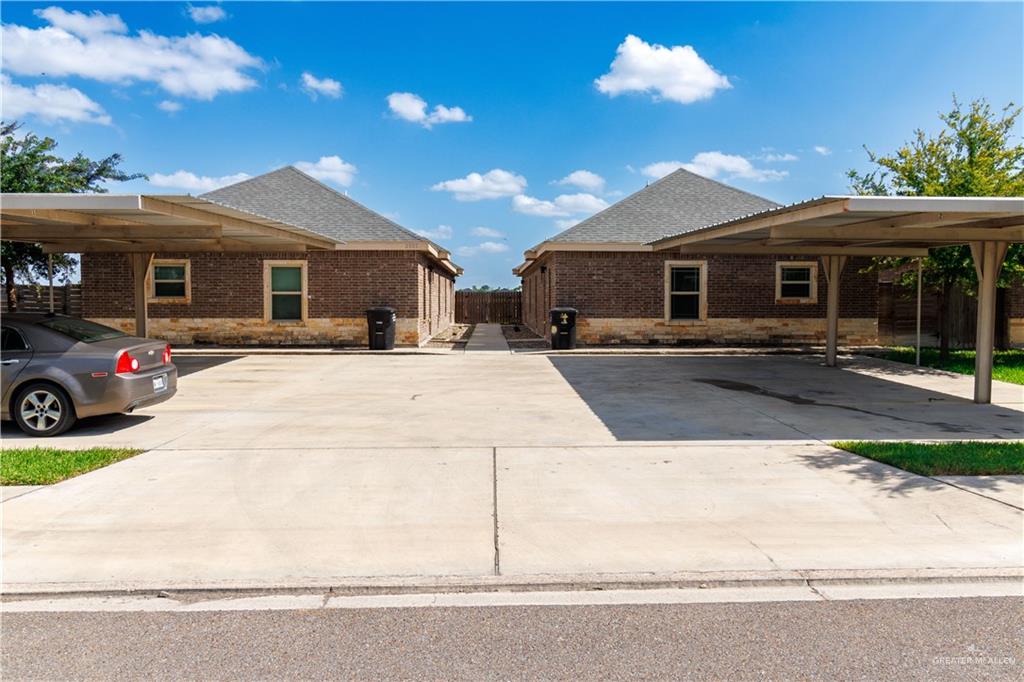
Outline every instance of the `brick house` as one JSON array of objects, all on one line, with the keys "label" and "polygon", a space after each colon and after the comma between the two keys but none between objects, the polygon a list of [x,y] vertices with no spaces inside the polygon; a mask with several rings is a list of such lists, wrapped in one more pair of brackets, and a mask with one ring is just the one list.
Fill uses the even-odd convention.
[{"label": "brick house", "polygon": [[[680,253],[653,250],[652,241],[779,206],[774,202],[680,169],[524,253],[526,261],[513,271],[522,279],[524,323],[537,333],[548,336],[548,310],[555,306],[570,306],[578,309],[577,338],[582,344],[651,343],[819,343],[826,335],[826,281],[818,260],[804,256]],[[850,258],[841,282],[839,334],[842,343],[876,343],[878,338],[877,275],[859,272],[869,260]]]},{"label": "brick house", "polygon": [[[454,280],[462,271],[449,260],[449,254],[443,249],[290,166],[201,195],[204,200],[301,228],[337,243],[334,250],[270,252],[229,251],[156,254],[146,276],[149,335],[176,343],[366,345],[367,339],[366,308],[387,304],[397,310],[396,342],[401,345],[421,345],[454,322]],[[134,327],[131,263],[124,253],[88,253],[82,254],[83,316],[130,332]]]}]

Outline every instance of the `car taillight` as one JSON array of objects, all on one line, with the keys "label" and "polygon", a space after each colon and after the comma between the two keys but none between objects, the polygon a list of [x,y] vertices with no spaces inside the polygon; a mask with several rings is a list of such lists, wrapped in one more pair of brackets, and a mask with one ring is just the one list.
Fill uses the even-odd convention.
[{"label": "car taillight", "polygon": [[115,370],[115,373],[120,374],[124,374],[138,372],[140,365],[139,360],[127,352],[123,352],[118,358]]},{"label": "car taillight", "polygon": [[171,360],[171,347],[168,343],[163,351],[162,360],[163,364],[170,364]]}]

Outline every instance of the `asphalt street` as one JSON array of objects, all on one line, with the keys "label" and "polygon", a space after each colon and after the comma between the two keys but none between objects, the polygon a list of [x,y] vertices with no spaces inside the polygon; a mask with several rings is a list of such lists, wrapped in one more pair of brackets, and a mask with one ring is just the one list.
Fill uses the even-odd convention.
[{"label": "asphalt street", "polygon": [[595,606],[332,609],[266,611],[8,613],[3,619],[2,673],[5,679],[215,679],[290,678],[401,679],[922,679],[1021,679],[1024,675],[1024,598],[993,598]]}]

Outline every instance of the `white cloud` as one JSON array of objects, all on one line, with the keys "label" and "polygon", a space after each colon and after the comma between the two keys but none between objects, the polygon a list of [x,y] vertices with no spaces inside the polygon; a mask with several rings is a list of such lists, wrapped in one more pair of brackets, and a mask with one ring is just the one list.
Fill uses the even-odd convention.
[{"label": "white cloud", "polygon": [[182,105],[178,102],[171,100],[163,100],[156,105],[161,110],[170,113],[174,113],[179,111],[182,109]]},{"label": "white cloud", "polygon": [[69,12],[54,6],[43,9],[35,10],[34,14],[50,23],[54,27],[81,36],[95,36],[106,33],[124,33],[128,30],[127,26],[117,14],[107,15],[97,10],[89,14],[78,11]]},{"label": "white cloud", "polygon": [[451,226],[442,224],[433,230],[428,230],[424,229],[418,230],[414,230],[420,235],[432,240],[446,240],[452,238],[453,234],[453,229]]},{"label": "white cloud", "polygon": [[456,249],[457,255],[467,257],[475,256],[482,253],[487,254],[493,254],[505,252],[510,248],[505,244],[498,242],[486,241],[474,246],[463,246]]},{"label": "white cloud", "polygon": [[453,193],[455,200],[463,202],[470,202],[488,199],[495,199],[520,194],[527,185],[527,181],[524,177],[502,169],[493,169],[484,174],[473,172],[462,178],[444,181],[431,186],[432,191],[447,191]]},{"label": "white cloud", "polygon": [[562,185],[574,186],[592,193],[599,193],[603,191],[605,184],[605,179],[601,176],[590,171],[581,169],[573,172],[553,184]]},{"label": "white cloud", "polygon": [[249,175],[245,173],[238,173],[221,177],[201,176],[185,170],[180,170],[170,174],[152,173],[149,180],[150,184],[157,187],[181,189],[191,192],[206,192],[249,179]]},{"label": "white cloud", "polygon": [[742,156],[725,154],[718,151],[697,153],[689,163],[677,161],[664,161],[651,164],[643,168],[641,172],[646,176],[657,179],[665,176],[681,168],[711,179],[723,176],[729,179],[746,179],[760,182],[783,179],[789,172],[755,168],[749,160]]},{"label": "white cloud", "polygon": [[823,156],[831,155],[832,151],[829,147],[821,145],[816,145],[812,148],[815,152]]},{"label": "white cloud", "polygon": [[414,93],[402,92],[395,92],[387,96],[388,107],[395,116],[407,121],[418,123],[429,129],[435,124],[469,122],[473,120],[460,106],[448,107],[444,105],[435,105],[434,109],[428,113],[426,101]]},{"label": "white cloud", "polygon": [[476,236],[491,238],[503,238],[506,236],[503,232],[487,227],[480,226],[472,229],[471,233]]},{"label": "white cloud", "polygon": [[339,81],[329,78],[318,79],[309,72],[303,72],[301,75],[301,88],[315,101],[319,94],[335,100],[343,95],[343,86]]},{"label": "white cloud", "polygon": [[767,162],[794,162],[799,160],[799,157],[790,153],[779,153],[769,152],[753,158]]},{"label": "white cloud", "polygon": [[590,214],[604,209],[608,207],[607,202],[600,198],[588,193],[575,193],[577,194],[560,195],[555,198],[555,204],[561,208],[573,214],[582,213]]},{"label": "white cloud", "polygon": [[667,47],[657,44],[652,45],[633,35],[628,35],[619,47],[609,72],[594,81],[599,91],[612,97],[631,92],[651,93],[655,101],[664,99],[687,104],[710,98],[717,90],[732,88],[729,80],[704,61],[691,45]]},{"label": "white cloud", "polygon": [[186,10],[191,19],[196,23],[203,24],[214,23],[226,19],[227,14],[223,8],[217,5],[199,6],[195,6],[189,5]]},{"label": "white cloud", "polygon": [[295,167],[318,180],[330,182],[345,187],[350,186],[357,172],[357,166],[344,161],[337,155],[321,157],[317,162],[297,161]]},{"label": "white cloud", "polygon": [[565,219],[558,219],[554,221],[559,230],[565,230],[571,228],[583,220],[579,218],[567,218]]},{"label": "white cloud", "polygon": [[563,217],[581,213],[586,214],[593,213],[608,207],[607,202],[593,195],[585,193],[567,195],[559,195],[553,200],[543,200],[521,194],[513,197],[512,208],[517,212],[529,215],[544,217]]},{"label": "white cloud", "polygon": [[40,84],[30,87],[14,83],[5,75],[0,75],[0,116],[7,121],[28,115],[32,115],[46,122],[68,121],[111,125],[111,119],[102,106],[77,89],[64,85]]},{"label": "white cloud", "polygon": [[262,67],[262,61],[229,39],[215,35],[163,36],[144,30],[129,36],[124,22],[115,14],[71,12],[55,7],[34,11],[50,24],[37,29],[11,24],[2,25],[2,36],[4,69],[11,73],[35,76],[44,73],[49,77],[73,76],[110,83],[152,82],[173,95],[208,100],[223,92],[236,92],[253,88],[257,84],[247,71]]},{"label": "white cloud", "polygon": [[667,161],[655,162],[644,167],[639,171],[644,175],[655,179],[659,179],[687,165],[683,162],[674,160],[672,161]]},{"label": "white cloud", "polygon": [[524,195],[517,195],[513,197],[512,206],[514,211],[529,215],[544,217],[565,216],[569,214],[563,210],[559,209],[554,202],[540,199]]}]

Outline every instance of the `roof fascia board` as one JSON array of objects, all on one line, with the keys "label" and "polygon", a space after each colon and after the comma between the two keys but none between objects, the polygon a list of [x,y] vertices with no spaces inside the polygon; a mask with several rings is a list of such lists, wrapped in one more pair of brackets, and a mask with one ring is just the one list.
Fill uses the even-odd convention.
[{"label": "roof fascia board", "polygon": [[523,253],[527,259],[534,259],[544,253],[550,251],[617,251],[638,252],[653,251],[652,245],[635,242],[550,242],[546,241]]},{"label": "roof fascia board", "polygon": [[873,196],[853,196],[845,197],[849,211],[882,212],[940,212],[955,213],[959,212],[1004,213],[1024,213],[1024,197],[895,197]]},{"label": "roof fascia board", "polygon": [[676,252],[683,254],[730,254],[753,255],[839,255],[862,256],[902,256],[915,257],[928,255],[928,248],[903,246],[883,247],[832,245],[821,245],[767,246],[758,244],[742,245],[725,245],[717,246],[713,243],[699,243],[679,246]]},{"label": "roof fascia board", "polygon": [[142,195],[85,194],[69,193],[3,193],[0,197],[0,201],[4,209],[38,209],[45,210],[50,209],[73,210],[140,210]]},{"label": "roof fascia board", "polygon": [[381,240],[369,241],[353,241],[337,244],[334,249],[340,251],[415,251],[424,253],[447,269],[457,275],[462,274],[463,270],[460,266],[450,261],[450,253],[426,240]]}]

